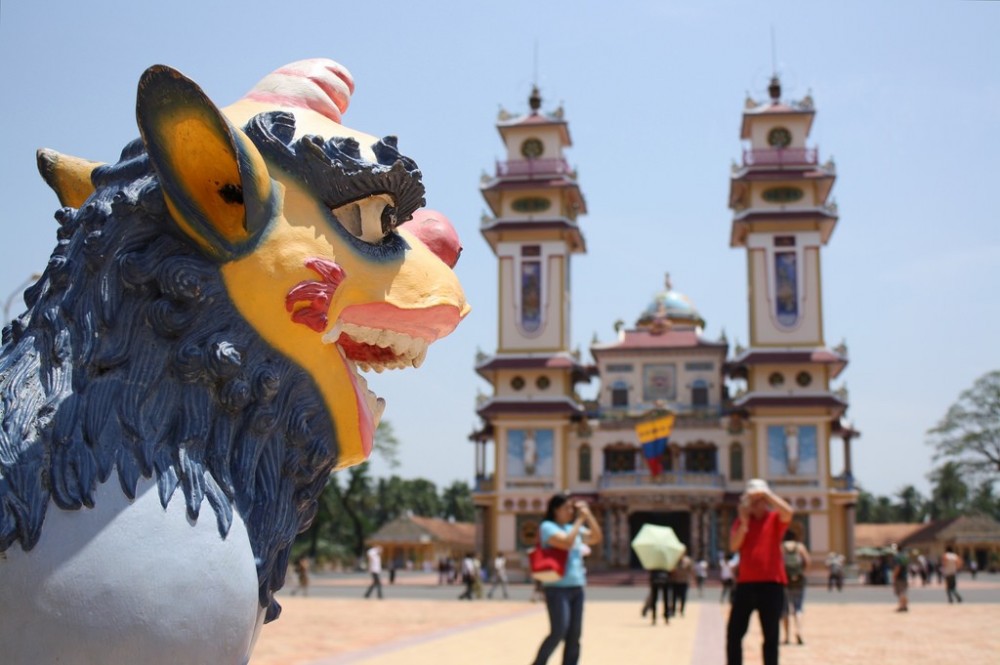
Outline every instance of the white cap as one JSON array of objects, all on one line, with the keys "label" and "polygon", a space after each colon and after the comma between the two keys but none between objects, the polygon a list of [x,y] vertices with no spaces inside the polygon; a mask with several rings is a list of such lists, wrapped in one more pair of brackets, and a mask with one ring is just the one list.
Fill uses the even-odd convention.
[{"label": "white cap", "polygon": [[749,480],[747,483],[746,490],[748,493],[753,492],[769,492],[769,488],[768,483],[763,479],[755,478]]}]

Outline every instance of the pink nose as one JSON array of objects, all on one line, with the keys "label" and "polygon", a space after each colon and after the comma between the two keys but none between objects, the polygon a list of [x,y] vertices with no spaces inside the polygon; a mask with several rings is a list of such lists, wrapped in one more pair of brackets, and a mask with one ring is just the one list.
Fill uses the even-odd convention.
[{"label": "pink nose", "polygon": [[460,239],[452,224],[444,214],[431,209],[423,208],[416,211],[411,219],[402,225],[411,233],[419,239],[436,255],[452,269],[456,265],[462,250]]}]

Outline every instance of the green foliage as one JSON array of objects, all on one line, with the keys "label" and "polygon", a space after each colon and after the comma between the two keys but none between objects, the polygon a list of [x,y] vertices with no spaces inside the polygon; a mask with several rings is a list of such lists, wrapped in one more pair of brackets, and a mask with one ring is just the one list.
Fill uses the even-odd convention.
[{"label": "green foliage", "polygon": [[940,422],[928,432],[929,438],[928,442],[936,448],[935,459],[946,459],[955,463],[964,471],[994,479],[1000,472],[1000,369],[986,374],[975,381],[972,387],[962,392],[957,402],[951,406]]},{"label": "green foliage", "polygon": [[390,424],[383,420],[376,431],[373,460],[331,475],[320,498],[316,516],[309,528],[300,535],[293,547],[291,561],[305,553],[320,564],[336,563],[349,568],[355,567],[362,559],[368,537],[386,523],[409,511],[416,515],[428,517],[453,518],[458,521],[473,521],[475,516],[471,490],[467,483],[458,481],[438,493],[436,485],[427,479],[403,479],[396,475],[385,478],[373,479],[371,473],[374,465],[385,463],[391,468],[397,467],[399,442]]},{"label": "green foliage", "polygon": [[972,510],[989,516],[996,520],[1000,521],[1000,497],[997,496],[994,489],[994,481],[990,480],[985,480],[974,491],[970,504]]},{"label": "green foliage", "polygon": [[456,481],[442,491],[443,517],[452,518],[457,521],[470,522],[475,521],[475,509],[470,486],[465,481]]},{"label": "green foliage", "polygon": [[930,505],[930,514],[933,520],[947,519],[961,515],[966,512],[969,495],[969,489],[961,475],[959,463],[951,461],[931,472],[929,478],[934,485]]},{"label": "green foliage", "polygon": [[859,487],[859,497],[856,507],[856,518],[858,523],[918,523],[923,521],[929,513],[929,502],[913,485],[907,485],[897,491],[894,497],[876,496]]},{"label": "green foliage", "polygon": [[913,523],[922,521],[927,513],[926,499],[922,495],[913,485],[907,485],[897,493],[899,501],[895,508],[901,522]]}]

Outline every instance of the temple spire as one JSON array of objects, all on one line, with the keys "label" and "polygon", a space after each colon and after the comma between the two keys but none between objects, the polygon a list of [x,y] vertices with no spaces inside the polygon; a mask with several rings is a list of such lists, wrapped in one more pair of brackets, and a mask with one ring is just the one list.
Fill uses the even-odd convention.
[{"label": "temple spire", "polygon": [[538,89],[537,85],[533,85],[531,94],[529,97],[529,106],[533,113],[538,113],[541,106],[542,100],[539,89]]}]

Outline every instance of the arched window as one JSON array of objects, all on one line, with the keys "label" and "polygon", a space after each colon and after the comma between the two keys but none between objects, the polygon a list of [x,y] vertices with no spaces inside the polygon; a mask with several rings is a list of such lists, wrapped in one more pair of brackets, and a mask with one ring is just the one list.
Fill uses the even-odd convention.
[{"label": "arched window", "polygon": [[578,478],[579,482],[592,482],[592,452],[589,444],[583,443],[578,450]]},{"label": "arched window", "polygon": [[730,444],[729,451],[729,476],[730,480],[744,480],[744,469],[743,450],[741,444],[735,442]]}]

